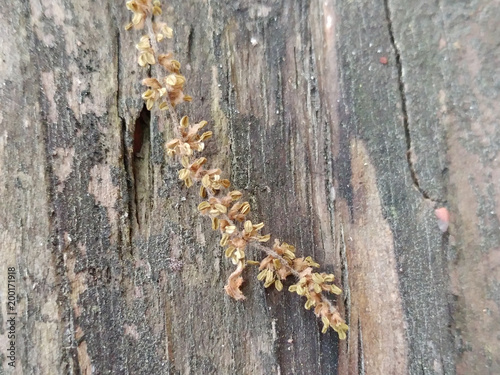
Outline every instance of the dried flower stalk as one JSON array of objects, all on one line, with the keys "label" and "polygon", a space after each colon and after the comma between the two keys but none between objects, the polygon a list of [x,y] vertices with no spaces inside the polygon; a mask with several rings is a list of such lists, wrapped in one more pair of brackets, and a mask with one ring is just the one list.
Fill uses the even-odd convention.
[{"label": "dried flower stalk", "polygon": [[[296,279],[296,283],[290,286],[288,290],[306,298],[305,308],[310,309],[314,307],[314,311],[324,324],[322,332],[326,332],[330,327],[338,333],[340,339],[345,339],[348,328],[336,307],[325,297],[324,292],[340,295],[341,291],[334,283],[334,274],[312,272],[320,266],[310,257],[296,258],[295,247],[275,239],[273,247],[264,246],[271,238],[270,234],[261,234],[264,223],[254,223],[247,218],[251,208],[249,203],[242,199],[243,193],[237,190],[230,190],[230,180],[223,178],[221,169],[206,167],[207,161],[206,157],[194,155],[203,151],[205,146],[204,142],[214,134],[210,131],[200,132],[207,124],[206,120],[192,125],[186,115],[179,122],[174,109],[180,103],[193,100],[189,95],[184,94],[185,77],[180,74],[180,63],[174,59],[172,53],[160,54],[158,43],[173,36],[173,31],[166,23],[155,21],[162,12],[160,0],[131,0],[126,3],[127,7],[133,14],[132,21],[124,28],[141,30],[146,28],[147,34],[141,37],[136,47],[139,51],[138,64],[143,67],[159,64],[167,71],[166,77],[146,78],[141,82],[148,88],[142,95],[148,111],[156,107],[161,111],[168,111],[174,124],[180,124],[174,130],[175,138],[166,142],[165,147],[167,155],[178,160],[182,166],[177,175],[182,180],[187,188],[199,183],[199,194],[203,200],[198,206],[199,212],[211,219],[212,229],[221,233],[220,246],[224,248],[225,256],[231,260],[236,267],[229,277],[225,289],[227,294],[237,300],[245,299],[240,287],[243,283],[242,272],[248,264],[259,266],[258,280],[263,281],[266,288],[273,286],[280,292],[283,288],[283,281],[292,276]],[[246,250],[250,245],[263,252],[268,255],[259,262],[246,259]]]}]

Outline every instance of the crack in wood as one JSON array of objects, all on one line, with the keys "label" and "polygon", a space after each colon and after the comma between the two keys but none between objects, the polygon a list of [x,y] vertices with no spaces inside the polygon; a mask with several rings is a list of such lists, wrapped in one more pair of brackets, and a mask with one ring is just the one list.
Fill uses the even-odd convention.
[{"label": "crack in wood", "polygon": [[189,30],[188,36],[187,51],[187,62],[189,62],[189,64],[192,60],[193,44],[194,36],[194,28],[192,25]]},{"label": "crack in wood", "polygon": [[406,156],[412,180],[415,187],[424,198],[429,200],[436,204],[440,201],[438,199],[431,197],[427,191],[420,185],[417,173],[412,158],[412,147],[411,136],[409,126],[407,107],[407,103],[405,86],[403,78],[401,55],[400,51],[395,40],[392,22],[392,16],[389,4],[389,0],[384,0],[384,5],[388,27],[388,30],[391,44],[394,51],[396,66],[398,74],[398,86],[401,99],[401,108],[403,116],[403,123],[407,149]]},{"label": "crack in wood", "polygon": [[121,92],[121,67],[120,63],[121,55],[120,28],[119,25],[116,29],[116,47],[117,51],[116,56],[116,96],[115,100],[117,115],[121,125],[121,143],[122,149],[121,149],[123,164],[123,169],[125,173],[125,180],[127,192],[127,217],[129,225],[128,232],[128,245],[123,243],[123,229],[118,225],[118,229],[120,232],[119,238],[120,254],[123,255],[123,248],[129,246],[130,250],[132,242],[134,225],[132,225],[133,211],[133,203],[132,198],[134,194],[133,192],[132,169],[131,158],[128,151],[127,132],[127,127],[125,118],[121,114],[120,106]]},{"label": "crack in wood", "polygon": [[[141,210],[142,203],[144,199],[148,202],[149,183],[148,179],[149,171],[149,161],[151,150],[148,141],[151,137],[150,131],[151,121],[151,114],[144,104],[140,113],[135,122],[134,133],[132,158],[131,162],[133,178],[133,193],[135,205],[135,215],[139,230],[143,224],[147,222],[146,218],[148,215],[149,208],[145,208],[145,210]],[[146,149],[144,149],[143,145],[147,145]]]},{"label": "crack in wood", "polygon": [[[119,116],[121,122],[122,128],[121,136],[122,138],[122,150],[124,169],[126,176],[126,183],[128,196],[127,203],[127,212],[130,224],[134,215],[134,208],[133,206],[134,202],[132,197],[135,197],[133,182],[134,178],[133,173],[133,164],[130,156],[127,150],[128,149],[127,144],[126,137],[127,131],[126,122],[123,117]],[[132,245],[133,231],[133,225],[130,225],[129,232],[129,244]]]},{"label": "crack in wood", "polygon": [[363,339],[360,319],[358,316],[358,374],[361,375],[365,375],[365,364],[363,346]]},{"label": "crack in wood", "polygon": [[[339,240],[341,267],[342,283],[342,287],[345,297],[344,296],[345,316],[346,324],[350,325],[351,299],[349,284],[349,271],[347,261],[347,257],[345,240],[343,224],[340,222],[340,242]],[[349,340],[346,340],[346,351],[349,352]],[[349,337],[349,330],[347,334]]]}]

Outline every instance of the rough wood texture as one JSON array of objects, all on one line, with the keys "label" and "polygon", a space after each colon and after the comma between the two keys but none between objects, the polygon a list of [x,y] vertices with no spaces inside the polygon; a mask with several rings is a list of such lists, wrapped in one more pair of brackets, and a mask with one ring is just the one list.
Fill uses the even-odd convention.
[{"label": "rough wood texture", "polygon": [[[247,270],[244,303],[229,300],[222,288],[233,267],[225,260],[208,221],[196,214],[197,197],[177,180],[176,165],[165,160],[163,146],[172,126],[143,110],[140,81],[148,73],[137,66],[135,45],[141,33],[123,31],[129,17],[123,1],[34,0],[2,3],[0,58],[0,225],[1,373],[163,374],[500,374],[500,233],[499,96],[500,86],[499,1],[332,1],[170,1],[163,13],[175,30],[175,52],[187,78],[186,92],[194,97],[193,103],[178,108],[195,120],[207,119],[215,135],[205,152],[211,163],[227,171],[235,186],[247,190],[255,220],[263,220],[274,236],[296,245],[300,253],[314,256],[328,270],[336,273],[345,292],[338,301],[351,327],[347,341],[339,343],[333,331],[321,336],[321,325],[295,294],[263,290],[254,270]],[[18,269],[17,367],[13,372],[6,362],[6,274],[11,265]],[[445,206],[451,213],[450,229],[442,234],[433,210]]]}]

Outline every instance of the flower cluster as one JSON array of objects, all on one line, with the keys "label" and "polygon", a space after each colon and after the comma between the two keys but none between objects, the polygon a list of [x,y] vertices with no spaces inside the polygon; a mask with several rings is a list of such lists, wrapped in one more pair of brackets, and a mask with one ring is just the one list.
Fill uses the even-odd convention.
[{"label": "flower cluster", "polygon": [[208,122],[203,121],[190,127],[188,118],[186,115],[181,119],[179,128],[180,132],[180,137],[172,140],[166,143],[166,147],[167,155],[172,156],[176,155],[185,156],[192,156],[194,151],[203,151],[205,146],[203,141],[211,137],[213,132],[207,131],[201,134],[198,134],[199,130],[203,128]]},{"label": "flower cluster", "polygon": [[264,287],[267,288],[274,284],[276,289],[280,291],[284,288],[281,280],[285,280],[292,272],[290,268],[296,258],[295,253],[295,247],[286,243],[280,244],[278,240],[275,240],[275,243],[272,249],[276,252],[277,256],[269,255],[263,259],[260,263],[259,269],[261,270],[257,277],[257,279],[264,282]]},{"label": "flower cluster", "polygon": [[260,262],[260,266],[259,268],[261,271],[258,276],[259,281],[266,280],[264,285],[266,288],[274,284],[276,288],[281,291],[283,287],[281,280],[285,280],[288,276],[292,275],[297,276],[299,272],[301,272],[310,267],[320,267],[311,257],[301,258],[296,258],[295,251],[295,247],[284,242],[280,244],[280,242],[276,239],[273,248],[273,253],[269,255]]},{"label": "flower cluster", "polygon": [[289,292],[294,292],[301,296],[305,296],[307,300],[304,307],[308,310],[315,306],[315,314],[321,318],[324,324],[322,332],[325,333],[330,326],[339,334],[339,339],[345,339],[348,327],[337,312],[332,309],[332,305],[324,299],[322,292],[324,291],[335,294],[341,294],[342,290],[332,283],[335,279],[333,274],[319,273],[313,273],[311,267],[306,267],[299,275],[300,279],[297,283],[289,287]]},{"label": "flower cluster", "polygon": [[177,60],[173,59],[173,53],[159,54],[155,50],[156,43],[161,41],[166,38],[170,40],[173,36],[173,31],[165,22],[152,22],[150,16],[158,16],[162,14],[161,5],[159,0],[132,0],[127,2],[127,7],[134,15],[131,22],[124,27],[128,30],[132,28],[139,29],[143,29],[146,24],[149,30],[147,35],[143,35],[136,47],[139,52],[137,63],[142,67],[158,64],[162,66],[169,74],[161,79],[151,78],[144,79],[142,83],[149,88],[142,95],[148,110],[152,109],[156,102],[160,110],[166,110],[179,104],[186,101],[188,102],[193,99],[183,92],[185,78],[180,73],[180,64]]},{"label": "flower cluster", "polygon": [[[164,110],[169,109],[169,106],[174,106],[184,101],[191,101],[192,99],[190,96],[183,93],[183,87],[185,82],[185,78],[182,75],[173,73],[163,79],[163,84],[158,80],[154,78],[147,78],[142,81],[143,85],[150,87],[142,94],[142,98],[146,101],[146,105],[149,111],[154,106],[155,102],[159,102],[158,106],[160,110]],[[143,55],[145,60],[149,54],[147,55]],[[140,60],[138,64],[141,64]],[[162,100],[168,98],[168,100]],[[140,55],[139,59],[141,59]],[[154,55],[153,60],[154,62]]]},{"label": "flower cluster", "polygon": [[153,48],[152,48],[149,36],[145,35],[146,36],[141,37],[140,42],[135,47],[139,50],[138,63],[141,67],[145,67],[147,65],[154,65],[156,62]]},{"label": "flower cluster", "polygon": [[[225,289],[227,294],[237,300],[246,299],[241,290],[243,279],[242,274],[247,265],[258,265],[260,270],[257,279],[263,281],[266,288],[273,286],[279,291],[284,290],[284,281],[291,276],[296,279],[296,283],[290,286],[288,290],[306,298],[305,309],[314,308],[314,312],[323,322],[323,333],[330,327],[336,331],[341,339],[345,339],[348,328],[338,311],[323,294],[326,292],[340,295],[341,290],[333,284],[334,278],[332,274],[313,272],[319,265],[310,257],[297,257],[295,246],[276,240],[271,248],[262,245],[270,240],[271,235],[261,233],[265,223],[255,223],[248,219],[251,208],[249,203],[243,199],[243,193],[238,190],[229,190],[231,182],[222,176],[222,171],[218,168],[207,168],[208,161],[204,156],[194,154],[204,151],[205,141],[214,135],[211,131],[201,131],[208,123],[204,121],[191,125],[186,115],[179,122],[174,109],[177,104],[191,101],[191,97],[183,93],[186,78],[180,73],[181,64],[174,58],[172,53],[158,54],[158,43],[173,36],[173,31],[166,23],[156,21],[156,17],[162,14],[160,0],[129,0],[126,7],[133,13],[132,21],[126,25],[126,30],[147,28],[147,35],[142,36],[136,47],[139,52],[137,63],[144,68],[157,64],[163,67],[167,73],[165,77],[143,79],[142,84],[148,88],[141,94],[149,111],[156,107],[161,111],[168,110],[174,124],[180,124],[173,129],[175,137],[165,143],[166,154],[178,160],[182,166],[178,173],[178,177],[188,188],[198,183],[200,187],[199,194],[203,200],[198,206],[198,210],[201,214],[210,218],[212,230],[220,232],[220,244],[225,255],[236,267],[229,277]],[[246,253],[250,244],[268,255],[260,262],[248,260]],[[155,15],[155,22],[151,19]]]},{"label": "flower cluster", "polygon": [[149,15],[155,15],[153,16],[161,15],[162,11],[161,6],[161,2],[158,0],[154,0],[154,2],[150,0],[131,0],[126,3],[126,6],[134,15],[131,22],[125,26],[126,30],[133,28],[138,29],[142,29],[144,26],[146,20]]},{"label": "flower cluster", "polygon": [[[222,197],[217,197],[219,190],[204,190],[208,191],[210,196],[208,200],[202,202],[197,206],[201,214],[209,216],[212,221],[212,229],[220,231],[221,235],[220,244],[224,249],[224,253],[226,257],[232,260],[233,264],[237,265],[237,270],[241,271],[245,268],[246,262],[246,256],[245,252],[249,243],[254,242],[260,243],[269,241],[271,234],[263,235],[259,231],[264,227],[263,223],[254,224],[249,220],[245,220],[250,210],[250,204],[247,202],[239,202],[243,194],[239,191],[231,191]],[[226,292],[235,299],[245,299],[240,289],[242,280],[239,278],[230,277],[226,286]]]},{"label": "flower cluster", "polygon": [[200,193],[201,197],[206,198],[208,190],[211,196],[223,188],[228,188],[230,184],[229,180],[221,178],[221,170],[217,168],[211,169],[206,169],[202,166],[208,161],[203,157],[192,159],[194,151],[202,151],[204,148],[204,141],[212,136],[212,131],[206,131],[201,134],[198,132],[207,124],[206,120],[189,127],[189,118],[185,116],[180,120],[180,125],[177,130],[178,137],[168,141],[165,145],[167,155],[180,157],[180,162],[184,168],[179,171],[179,178],[184,181],[186,187],[191,187],[194,181],[201,181]]}]

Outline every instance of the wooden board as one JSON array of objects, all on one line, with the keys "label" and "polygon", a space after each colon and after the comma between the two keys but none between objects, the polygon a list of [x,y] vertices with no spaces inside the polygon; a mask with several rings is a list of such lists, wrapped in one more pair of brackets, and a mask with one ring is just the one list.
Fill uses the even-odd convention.
[{"label": "wooden board", "polygon": [[[163,144],[172,134],[172,124],[143,109],[140,81],[149,73],[136,64],[139,32],[123,30],[130,17],[123,1],[32,0],[2,4],[0,58],[0,227],[1,373],[192,374],[495,374],[500,372],[500,301],[499,148],[500,7],[498,0],[409,2],[399,0],[371,1],[172,1],[163,6],[164,16],[176,33],[170,45],[181,64],[193,102],[178,106],[179,115],[188,114],[194,121],[207,120],[214,135],[205,152],[212,165],[222,168],[237,188],[244,189],[253,208],[252,220],[265,222],[272,235],[296,246],[300,254],[311,255],[337,276],[344,293],[337,301],[350,326],[348,338],[340,343],[335,333],[320,334],[321,325],[296,294],[264,290],[256,278],[257,270],[246,270],[245,302],[234,302],[222,290],[232,266],[224,257],[209,221],[197,214],[197,192],[186,190],[177,176],[177,165],[165,159]],[[8,366],[7,311],[7,267],[17,268],[16,369]],[[448,231],[439,230],[435,209],[443,207],[451,213]]]}]

